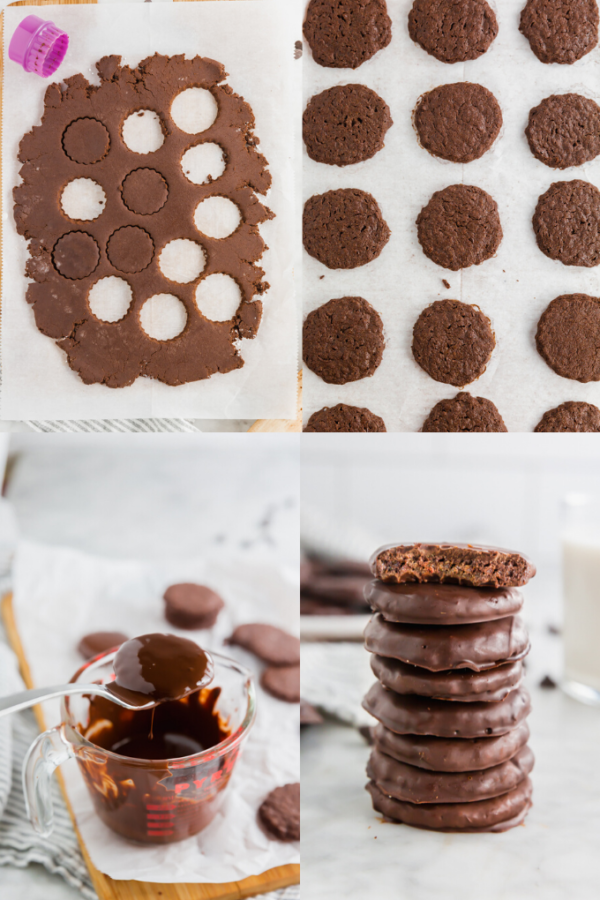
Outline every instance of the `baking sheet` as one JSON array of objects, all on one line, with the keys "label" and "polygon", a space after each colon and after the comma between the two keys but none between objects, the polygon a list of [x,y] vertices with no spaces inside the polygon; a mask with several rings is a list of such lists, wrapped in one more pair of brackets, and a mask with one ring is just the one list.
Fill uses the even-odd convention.
[{"label": "baking sheet", "polygon": [[[487,52],[477,60],[449,66],[428,55],[409,38],[406,20],[413,0],[387,0],[392,23],[392,43],[355,71],[326,69],[316,65],[308,48],[304,55],[303,90],[305,106],[310,96],[336,84],[361,83],[373,89],[389,104],[394,124],[387,133],[384,149],[371,160],[342,168],[315,163],[303,152],[303,199],[328,190],[352,187],[373,193],[393,234],[379,258],[358,269],[334,272],[304,253],[304,315],[333,298],[358,295],[367,299],[382,316],[387,343],[381,366],[372,377],[342,386],[328,385],[308,369],[304,374],[305,421],[315,410],[341,402],[366,407],[384,419],[388,431],[419,431],[431,407],[441,399],[454,397],[459,389],[433,381],[416,363],[411,354],[412,330],[419,313],[433,301],[445,297],[479,305],[492,322],[497,345],[485,375],[464,389],[476,396],[487,397],[497,405],[509,431],[532,431],[545,411],[567,400],[584,400],[600,406],[600,383],[583,384],[556,376],[537,353],[534,340],[538,319],[550,301],[561,294],[581,292],[600,297],[600,270],[565,266],[544,256],[537,247],[531,221],[538,198],[556,180],[584,179],[600,188],[600,157],[586,165],[561,171],[550,169],[532,157],[524,133],[530,110],[551,93],[577,92],[600,102],[600,47],[572,66],[541,64],[517,29],[524,0],[491,1],[499,22],[499,34]],[[417,241],[415,220],[435,191],[454,183],[474,184],[486,190],[497,201],[504,237],[495,258],[457,273],[440,267],[425,257]],[[462,165],[436,159],[419,146],[412,124],[412,111],[419,96],[437,86],[458,81],[478,82],[493,92],[502,107],[504,125],[492,149],[479,160]],[[442,278],[451,284],[449,291],[442,286]]]},{"label": "baking sheet", "polygon": [[21,136],[40,120],[46,82],[7,60],[8,41],[18,23],[33,11],[28,7],[7,8],[4,13],[3,176],[2,323],[0,342],[2,373],[0,419],[83,419],[160,417],[209,418],[294,418],[296,414],[297,338],[294,292],[294,131],[299,111],[296,85],[302,65],[294,60],[293,45],[300,32],[300,18],[276,0],[210,0],[200,3],[105,4],[74,6],[44,6],[44,15],[72,36],[66,60],[59,70],[61,79],[82,71],[90,82],[99,83],[93,64],[105,54],[120,54],[126,64],[134,65],[152,53],[203,55],[222,61],[229,75],[227,83],[250,103],[256,116],[256,133],[274,179],[265,201],[277,218],[259,227],[269,249],[260,262],[271,288],[265,295],[263,320],[256,339],[241,341],[243,368],[199,382],[175,387],[140,377],[132,386],[116,390],[100,385],[85,385],[68,366],[65,354],[35,328],[33,313],[24,299],[27,281],[23,275],[27,256],[26,241],[17,235],[12,216],[12,188],[19,180],[16,156]]},{"label": "baking sheet", "polygon": [[[13,609],[18,630],[35,685],[66,683],[82,663],[75,646],[84,634],[98,630],[121,630],[130,635],[165,630],[201,642],[202,646],[236,658],[258,675],[263,664],[241,648],[223,645],[235,626],[248,621],[268,621],[298,634],[298,575],[252,559],[250,553],[240,552],[234,568],[225,556],[153,563],[103,559],[69,549],[23,541],[15,559]],[[231,882],[287,863],[300,863],[299,844],[270,840],[258,826],[255,815],[261,802],[274,787],[299,780],[299,706],[275,700],[257,684],[257,719],[233,772],[226,800],[211,826],[198,836],[168,846],[146,846],[124,841],[98,819],[74,759],[60,767],[69,797],[84,843],[96,868],[115,879],[185,883]],[[226,605],[212,630],[182,631],[165,622],[161,597],[169,584],[185,581],[204,582],[222,594]],[[60,723],[59,703],[53,700],[43,705],[47,727]]]}]

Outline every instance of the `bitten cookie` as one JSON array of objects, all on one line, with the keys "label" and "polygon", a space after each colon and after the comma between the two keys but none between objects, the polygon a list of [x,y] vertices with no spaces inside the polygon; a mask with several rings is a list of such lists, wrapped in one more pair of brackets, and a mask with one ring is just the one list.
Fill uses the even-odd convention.
[{"label": "bitten cookie", "polygon": [[429,54],[444,63],[453,63],[476,59],[486,52],[498,33],[498,25],[494,12],[485,0],[415,0],[408,18],[408,26],[410,37]]},{"label": "bitten cookie", "polygon": [[464,82],[438,86],[422,96],[414,110],[413,121],[421,145],[434,156],[457,163],[467,163],[480,158],[488,151],[496,139],[502,126],[502,112],[494,95],[482,85]]},{"label": "bitten cookie", "polygon": [[533,432],[600,432],[600,409],[592,404],[584,402],[568,401],[546,412],[545,413]]},{"label": "bitten cookie", "polygon": [[422,427],[421,432],[506,432],[507,428],[500,414],[494,404],[489,399],[471,396],[468,392],[460,392],[456,397],[438,402],[432,409]]},{"label": "bitten cookie", "polygon": [[339,404],[330,408],[326,407],[312,414],[303,430],[305,432],[358,432],[362,433],[379,432],[387,432],[383,419],[372,413],[369,409],[356,407],[343,404]]},{"label": "bitten cookie", "polygon": [[303,359],[307,366],[328,384],[343,384],[359,380],[372,375],[380,365],[385,345],[382,320],[379,315],[367,301],[359,297],[345,297],[332,300],[308,314],[303,327]]},{"label": "bitten cookie", "polygon": [[572,64],[590,52],[598,44],[598,32],[599,16],[596,0],[529,0],[521,14],[519,31],[528,39],[533,52],[542,63]]},{"label": "bitten cookie", "polygon": [[485,371],[495,346],[495,340],[490,321],[477,306],[466,304],[456,300],[444,299],[435,302],[422,311],[413,328],[412,352],[415,360],[422,369],[436,381],[462,387],[480,377]]},{"label": "bitten cookie", "polygon": [[548,306],[539,319],[536,336],[537,350],[545,361],[558,375],[585,383],[600,380],[600,299],[583,294],[572,294],[556,297]]},{"label": "bitten cookie", "polygon": [[575,93],[569,93],[560,95],[551,95],[530,111],[528,123],[525,131],[531,152],[539,161],[552,168],[563,169],[574,166],[579,166],[596,158],[600,152],[600,106],[591,99]]},{"label": "bitten cookie", "polygon": [[300,839],[300,783],[287,784],[272,791],[261,805],[258,812],[259,819],[270,836],[282,841],[295,841]]},{"label": "bitten cookie", "polygon": [[239,646],[254,654],[264,662],[272,666],[294,666],[300,664],[300,642],[298,638],[279,628],[271,625],[259,623],[248,623],[237,627],[226,643]]},{"label": "bitten cookie", "polygon": [[533,227],[539,249],[548,257],[569,266],[593,267],[600,264],[600,190],[589,182],[578,180],[556,182],[539,198],[533,218]]},{"label": "bitten cookie", "polygon": [[78,651],[83,658],[87,660],[92,658],[99,654],[117,647],[129,639],[127,636],[120,632],[95,632],[84,636],[80,641],[77,647]]},{"label": "bitten cookie", "polygon": [[392,123],[389,107],[379,95],[369,88],[359,84],[351,84],[330,88],[311,98],[303,115],[303,137],[309,157],[315,161],[331,165],[346,166],[372,158],[383,147],[386,133]]},{"label": "bitten cookie", "polygon": [[312,51],[315,62],[324,67],[349,68],[355,69],[391,42],[391,21],[388,15],[385,0],[310,0],[307,10],[303,28],[304,35]]},{"label": "bitten cookie", "polygon": [[350,269],[364,265],[378,257],[390,236],[390,231],[382,215],[377,202],[371,194],[357,189],[340,189],[313,196],[305,204],[303,216],[303,243],[307,253],[331,269]]},{"label": "bitten cookie", "polygon": [[420,212],[416,222],[419,242],[426,256],[438,265],[455,271],[474,265],[478,265],[495,255],[503,236],[497,204],[489,194],[476,186],[455,184],[433,194],[429,202]]},{"label": "bitten cookie", "polygon": [[165,618],[174,626],[185,629],[207,629],[214,625],[220,612],[224,607],[224,603],[221,597],[209,587],[190,583],[182,583],[170,586],[166,591],[163,598],[165,602]]},{"label": "bitten cookie", "polygon": [[390,545],[379,548],[370,559],[371,571],[376,578],[388,583],[446,583],[472,586],[478,588],[495,588],[518,587],[527,583],[536,573],[535,567],[527,557],[515,551],[498,548],[468,544],[436,544],[417,543],[402,545]]}]

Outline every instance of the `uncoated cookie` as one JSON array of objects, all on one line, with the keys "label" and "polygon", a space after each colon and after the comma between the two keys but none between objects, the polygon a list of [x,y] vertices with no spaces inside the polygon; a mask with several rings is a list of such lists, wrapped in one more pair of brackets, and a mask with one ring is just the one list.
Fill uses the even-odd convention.
[{"label": "uncoated cookie", "polygon": [[488,193],[475,186],[456,184],[434,193],[428,204],[422,209],[417,218],[418,239],[426,256],[438,265],[455,271],[473,265],[478,265],[495,255],[503,236],[496,202]]},{"label": "uncoated cookie", "polygon": [[544,413],[534,432],[600,432],[600,409],[591,403],[568,401]]},{"label": "uncoated cookie", "polygon": [[453,398],[440,401],[432,409],[422,427],[421,432],[507,432],[507,428],[495,405],[489,400],[484,398],[471,396],[468,392],[460,392]]},{"label": "uncoated cookie", "polygon": [[371,376],[380,365],[385,345],[382,318],[365,299],[358,297],[346,297],[332,300],[308,314],[303,327],[303,358],[308,367],[326,382],[332,384],[343,384]]},{"label": "uncoated cookie", "polygon": [[429,54],[444,63],[453,63],[476,59],[486,52],[498,33],[498,26],[495,14],[486,0],[415,0],[408,18],[408,26],[410,37]]},{"label": "uncoated cookie", "polygon": [[330,408],[326,407],[312,414],[303,430],[305,432],[360,432],[364,433],[377,432],[387,432],[383,419],[372,413],[369,409],[356,407],[343,404],[339,404]]},{"label": "uncoated cookie", "polygon": [[373,196],[365,191],[354,189],[340,189],[313,196],[305,204],[303,216],[303,244],[309,254],[331,269],[350,269],[364,265],[378,257],[390,236],[390,231]]},{"label": "uncoated cookie", "polygon": [[412,348],[414,358],[424,371],[437,381],[461,387],[477,379],[484,373],[495,346],[495,340],[490,321],[479,308],[456,300],[444,299],[435,302],[422,311],[414,326]]},{"label": "uncoated cookie", "polygon": [[575,93],[569,93],[560,95],[551,95],[530,111],[528,124],[525,131],[531,152],[539,161],[552,168],[564,169],[573,166],[579,166],[596,158],[600,152],[600,106],[591,99]]},{"label": "uncoated cookie", "polygon": [[413,121],[421,145],[434,156],[454,162],[467,163],[483,156],[496,140],[502,125],[502,112],[494,95],[482,85],[465,82],[438,86],[422,96],[415,107]]},{"label": "uncoated cookie", "polygon": [[592,183],[577,179],[577,180],[556,182],[539,198],[533,218],[533,226],[538,246],[545,255],[568,266],[594,267],[600,263],[600,191]]},{"label": "uncoated cookie", "polygon": [[598,42],[598,30],[599,16],[596,0],[529,0],[521,14],[519,31],[527,38],[534,54],[544,63],[572,64],[590,52]]},{"label": "uncoated cookie", "polygon": [[573,294],[556,297],[548,306],[539,319],[536,336],[537,350],[545,361],[558,375],[585,383],[593,381],[600,381],[600,299],[583,294]]},{"label": "uncoated cookie", "polygon": [[355,69],[391,42],[391,21],[388,15],[385,0],[310,0],[303,27],[303,33],[312,51],[315,62],[324,67],[349,68]]},{"label": "uncoated cookie", "polygon": [[309,157],[315,161],[332,165],[345,166],[369,159],[383,148],[385,135],[392,123],[389,107],[379,95],[367,87],[359,84],[349,84],[328,89],[312,97],[303,113],[303,137]]}]

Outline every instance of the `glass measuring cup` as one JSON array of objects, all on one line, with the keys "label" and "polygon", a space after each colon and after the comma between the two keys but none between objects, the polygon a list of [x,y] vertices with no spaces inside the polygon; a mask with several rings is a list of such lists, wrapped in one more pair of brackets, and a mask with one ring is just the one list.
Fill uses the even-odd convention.
[{"label": "glass measuring cup", "polygon": [[[76,759],[98,815],[109,828],[128,839],[148,843],[172,843],[198,833],[210,823],[221,806],[233,768],[255,718],[255,688],[252,674],[237,662],[219,654],[211,653],[215,669],[214,679],[210,686],[188,697],[169,703],[189,706],[173,708],[175,716],[194,716],[192,704],[201,702],[208,711],[214,703],[220,730],[229,735],[213,746],[188,756],[162,760],[132,758],[107,749],[93,741],[112,728],[126,730],[136,715],[149,717],[141,724],[152,727],[151,711],[137,712],[122,709],[111,703],[103,708],[86,694],[62,698],[62,724],[41,734],[30,748],[23,766],[23,787],[30,818],[36,831],[47,837],[53,830],[50,780],[56,768],[71,757]],[[81,667],[70,681],[88,683],[107,683],[114,678],[112,664],[116,651],[99,655]],[[98,713],[102,708],[110,713],[108,719],[99,718]]]}]

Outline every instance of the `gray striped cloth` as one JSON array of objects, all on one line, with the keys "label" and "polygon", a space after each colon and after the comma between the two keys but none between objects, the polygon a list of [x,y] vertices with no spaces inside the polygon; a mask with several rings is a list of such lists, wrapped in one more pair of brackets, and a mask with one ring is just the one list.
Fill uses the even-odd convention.
[{"label": "gray striped cloth", "polygon": [[152,418],[150,419],[126,420],[111,419],[107,420],[59,420],[51,421],[29,420],[25,422],[33,431],[43,433],[95,433],[110,432],[129,433],[148,432],[157,433],[166,432],[197,433],[202,430],[191,420],[185,419],[166,419]]}]

